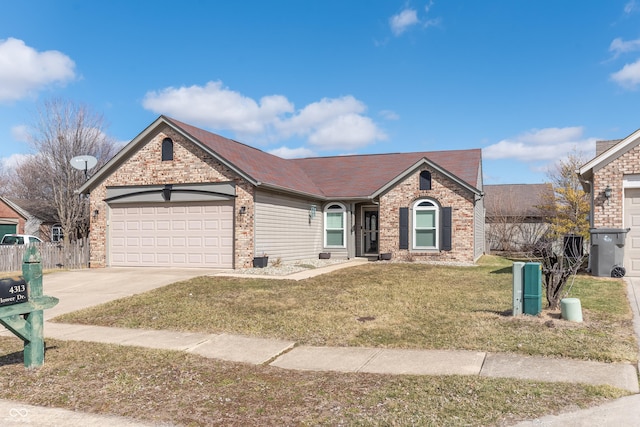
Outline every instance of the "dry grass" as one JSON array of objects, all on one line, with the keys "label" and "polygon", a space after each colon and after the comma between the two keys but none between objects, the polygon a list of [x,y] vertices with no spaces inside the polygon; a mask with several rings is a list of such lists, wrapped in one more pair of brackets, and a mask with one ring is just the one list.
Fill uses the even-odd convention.
[{"label": "dry grass", "polygon": [[223,332],[294,340],[300,344],[314,345],[438,349],[463,349],[497,352],[511,352],[604,361],[636,361],[637,348],[632,326],[632,316],[622,281],[581,276],[572,286],[572,295],[581,298],[585,322],[579,324],[558,320],[559,313],[546,313],[539,317],[510,317],[512,291],[510,262],[500,258],[486,256],[478,267],[452,267],[417,264],[373,263],[341,270],[300,282],[242,278],[202,277],[178,283],[147,293],[60,317],[58,321],[135,328],[166,329],[215,333]]},{"label": "dry grass", "polygon": [[22,343],[16,338],[0,337],[0,397],[37,405],[60,407],[79,411],[126,416],[146,421],[194,426],[331,425],[431,425],[436,426],[503,425],[552,413],[590,406],[624,395],[623,391],[604,386],[599,387],[571,384],[542,383],[471,376],[396,376],[365,374],[318,373],[287,371],[275,368],[217,361],[183,353],[99,344],[48,340],[45,365],[40,369],[26,371],[22,364]]}]

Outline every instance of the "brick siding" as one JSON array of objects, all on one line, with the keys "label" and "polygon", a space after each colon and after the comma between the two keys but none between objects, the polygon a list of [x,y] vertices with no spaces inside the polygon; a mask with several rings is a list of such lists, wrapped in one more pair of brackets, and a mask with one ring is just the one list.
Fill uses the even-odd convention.
[{"label": "brick siding", "polygon": [[[594,171],[592,195],[594,199],[593,214],[593,224],[594,228],[623,228],[623,201],[624,197],[623,184],[624,175],[635,174],[640,174],[640,146],[636,146],[620,156],[598,171]],[[607,186],[611,187],[612,193],[608,201],[603,194]]]},{"label": "brick siding", "polygon": [[[474,263],[474,211],[473,194],[441,174],[426,167],[423,167],[400,182],[390,190],[380,197],[380,253],[392,253],[394,258],[405,259],[466,262]],[[452,207],[452,251],[417,251],[412,249],[404,250],[399,250],[399,230],[398,226],[399,208],[404,207],[410,208],[410,243],[413,239],[411,229],[413,205],[418,199],[427,198],[437,202],[442,207]],[[419,175],[422,170],[427,170],[431,173],[432,181],[432,190],[419,190]]]},{"label": "brick siding", "polygon": [[[234,209],[234,268],[250,267],[253,257],[254,242],[253,233],[254,201],[254,187],[237,174],[195,145],[166,126],[154,136],[94,189],[90,194],[91,230],[90,234],[91,254],[91,267],[104,267],[106,263],[106,237],[107,227],[106,223],[107,205],[105,201],[107,186],[131,186],[177,184],[212,182],[235,182],[236,188],[235,207],[246,206],[246,212],[242,215],[238,213],[239,209]],[[161,161],[162,140],[168,137],[174,141],[174,161]]]},{"label": "brick siding", "polygon": [[6,204],[0,200],[0,219],[9,220],[3,223],[10,224],[16,224],[17,228],[16,232],[19,234],[24,234],[25,220],[23,217]]}]

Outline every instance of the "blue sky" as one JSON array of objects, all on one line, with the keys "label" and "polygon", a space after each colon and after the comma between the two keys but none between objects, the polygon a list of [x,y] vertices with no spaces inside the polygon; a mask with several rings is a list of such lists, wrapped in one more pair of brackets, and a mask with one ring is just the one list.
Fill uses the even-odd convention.
[{"label": "blue sky", "polygon": [[575,149],[592,158],[596,140],[624,138],[640,127],[640,0],[581,1],[577,0],[497,1],[446,0],[420,1],[368,0],[180,1],[0,0],[0,159],[6,169],[30,151],[24,134],[39,102],[55,97],[86,104],[105,116],[108,134],[123,143],[131,140],[162,113],[285,157],[482,148],[486,184],[544,182],[546,169]]}]

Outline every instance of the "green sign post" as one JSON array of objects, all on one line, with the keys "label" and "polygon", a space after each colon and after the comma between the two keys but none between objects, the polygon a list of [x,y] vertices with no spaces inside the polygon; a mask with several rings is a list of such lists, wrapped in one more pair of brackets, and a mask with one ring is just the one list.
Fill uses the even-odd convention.
[{"label": "green sign post", "polygon": [[24,364],[26,368],[36,368],[42,366],[44,361],[43,314],[43,310],[54,307],[59,302],[58,298],[43,295],[43,289],[41,257],[36,247],[32,245],[27,249],[23,258],[23,279],[0,279],[0,304],[7,304],[0,307],[0,323],[24,341]]}]

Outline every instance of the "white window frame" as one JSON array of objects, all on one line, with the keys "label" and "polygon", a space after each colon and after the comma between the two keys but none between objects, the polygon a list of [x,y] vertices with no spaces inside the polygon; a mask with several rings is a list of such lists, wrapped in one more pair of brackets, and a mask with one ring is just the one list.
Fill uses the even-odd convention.
[{"label": "white window frame", "polygon": [[[347,218],[346,213],[346,208],[344,204],[337,202],[331,202],[326,205],[323,212],[324,224],[323,236],[324,240],[324,248],[346,248],[346,234],[347,226],[346,222]],[[327,232],[331,230],[340,230],[335,228],[328,228],[328,223],[327,219],[328,213],[337,213],[338,209],[334,208],[334,206],[338,206],[342,215],[342,245],[328,245],[327,240]]]},{"label": "white window frame", "polygon": [[[54,224],[51,228],[51,242],[58,242],[63,241],[64,237],[64,232],[62,228],[61,224]],[[53,231],[57,229],[59,229],[59,233],[56,233]]]},{"label": "white window frame", "polygon": [[[413,204],[412,223],[412,250],[438,250],[440,245],[439,239],[440,229],[440,207],[434,200],[428,199],[419,199]],[[436,215],[434,219],[435,223],[434,227],[417,228],[417,212],[423,211],[434,211]],[[435,246],[417,246],[417,231],[424,230],[435,230]],[[425,202],[430,204],[430,206],[419,206]]]}]

